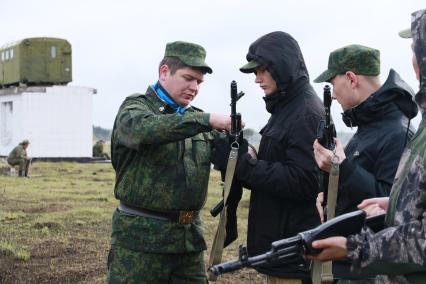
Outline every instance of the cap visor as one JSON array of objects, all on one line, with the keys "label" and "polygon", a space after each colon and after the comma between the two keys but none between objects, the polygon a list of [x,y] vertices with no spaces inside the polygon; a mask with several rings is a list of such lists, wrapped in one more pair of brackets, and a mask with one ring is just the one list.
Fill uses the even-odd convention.
[{"label": "cap visor", "polygon": [[204,64],[186,64],[189,66],[200,70],[207,73],[212,74],[213,71],[212,70],[208,65]]},{"label": "cap visor", "polygon": [[212,70],[209,66],[202,66],[198,67],[198,68],[205,71],[210,74],[212,74],[213,71]]},{"label": "cap visor", "polygon": [[317,77],[314,81],[316,83],[328,82],[336,75],[335,72],[329,71],[331,70],[327,70],[325,71]]},{"label": "cap visor", "polygon": [[412,36],[411,29],[407,29],[403,30],[399,32],[399,36],[403,38],[412,38]]},{"label": "cap visor", "polygon": [[255,71],[260,65],[260,64],[256,62],[253,60],[244,65],[240,68],[240,71],[244,73],[251,73]]},{"label": "cap visor", "polygon": [[210,74],[213,72],[212,70],[207,64],[204,60],[186,60],[183,58],[176,57],[180,60],[186,65],[190,67],[198,69],[202,71]]}]

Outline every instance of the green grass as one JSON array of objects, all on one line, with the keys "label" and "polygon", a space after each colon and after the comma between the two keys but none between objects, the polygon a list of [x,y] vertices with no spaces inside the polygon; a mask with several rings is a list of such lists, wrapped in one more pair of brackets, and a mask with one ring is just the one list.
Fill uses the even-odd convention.
[{"label": "green grass", "polygon": [[[6,176],[0,176],[0,283],[104,283],[106,279],[106,261],[109,248],[111,229],[111,217],[118,203],[113,194],[115,174],[110,164],[51,163],[39,162],[33,164],[31,171],[33,177],[29,179]],[[217,226],[218,218],[210,217],[209,210],[222,198],[218,172],[212,171],[209,187],[209,193],[205,207],[201,213],[209,250]],[[249,192],[245,190],[239,209],[239,239],[224,250],[223,261],[237,258],[239,244],[245,243]],[[264,278],[251,270],[244,270],[221,277],[216,283],[264,283]],[[205,259],[207,264],[208,252],[206,252]]]},{"label": "green grass", "polygon": [[30,255],[26,247],[21,247],[16,244],[4,241],[0,241],[0,255],[6,257],[11,257],[19,261],[28,261],[30,257]]}]

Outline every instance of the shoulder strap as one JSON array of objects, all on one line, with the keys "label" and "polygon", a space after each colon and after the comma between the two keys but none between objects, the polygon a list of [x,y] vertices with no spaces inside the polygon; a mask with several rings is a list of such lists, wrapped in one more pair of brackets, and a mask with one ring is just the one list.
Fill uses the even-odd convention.
[{"label": "shoulder strap", "polygon": [[[238,157],[238,147],[231,147],[226,170],[225,179],[223,198],[224,206],[220,214],[219,222],[217,230],[213,241],[212,248],[210,253],[209,262],[209,267],[217,264],[221,263],[225,238],[225,232],[227,216],[226,217],[227,209],[227,200],[230,190],[232,183],[236,165]],[[217,276],[210,272],[208,272],[208,280],[212,281],[216,281]]]},{"label": "shoulder strap", "polygon": [[[337,196],[339,177],[339,162],[338,157],[334,154],[332,158],[332,164],[330,173],[329,178],[328,190],[327,201],[327,221],[335,217],[335,213],[337,200]],[[322,262],[315,260],[312,265],[312,280],[314,284],[332,284],[334,279],[332,268],[332,261]]]}]

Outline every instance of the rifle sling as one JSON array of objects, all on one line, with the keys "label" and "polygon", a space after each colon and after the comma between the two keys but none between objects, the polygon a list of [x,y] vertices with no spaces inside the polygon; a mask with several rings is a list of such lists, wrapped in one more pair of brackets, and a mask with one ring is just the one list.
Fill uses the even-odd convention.
[{"label": "rifle sling", "polygon": [[[225,238],[225,232],[227,216],[226,217],[227,209],[227,200],[230,190],[232,183],[236,165],[238,157],[238,147],[231,146],[231,150],[229,156],[226,170],[223,197],[224,206],[220,214],[219,222],[217,230],[213,241],[212,248],[210,253],[209,262],[209,267],[221,263],[224,244]],[[216,281],[217,276],[209,271],[208,274],[208,280],[212,281]]]},{"label": "rifle sling", "polygon": [[328,188],[327,203],[327,221],[330,220],[335,217],[335,213],[337,200],[337,194],[339,178],[339,165],[338,161],[332,161],[331,169],[330,171]]},{"label": "rifle sling", "polygon": [[[339,162],[333,156],[332,160],[331,171],[330,171],[328,188],[327,203],[327,221],[335,217],[335,213],[337,200],[337,196],[339,177]],[[332,268],[332,261],[328,261],[321,264],[319,261],[315,260],[313,264],[312,273],[312,279],[314,284],[318,284],[320,283],[325,284],[329,284],[333,283],[334,278]]]}]

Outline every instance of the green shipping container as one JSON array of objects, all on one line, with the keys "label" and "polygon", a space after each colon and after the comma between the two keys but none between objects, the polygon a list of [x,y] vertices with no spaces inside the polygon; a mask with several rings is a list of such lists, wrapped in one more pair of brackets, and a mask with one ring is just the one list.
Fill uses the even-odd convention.
[{"label": "green shipping container", "polygon": [[72,70],[71,45],[67,40],[56,38],[38,37],[40,38],[29,38],[6,44],[0,48],[0,87],[23,84],[30,85],[43,85],[66,84],[72,81]]}]

